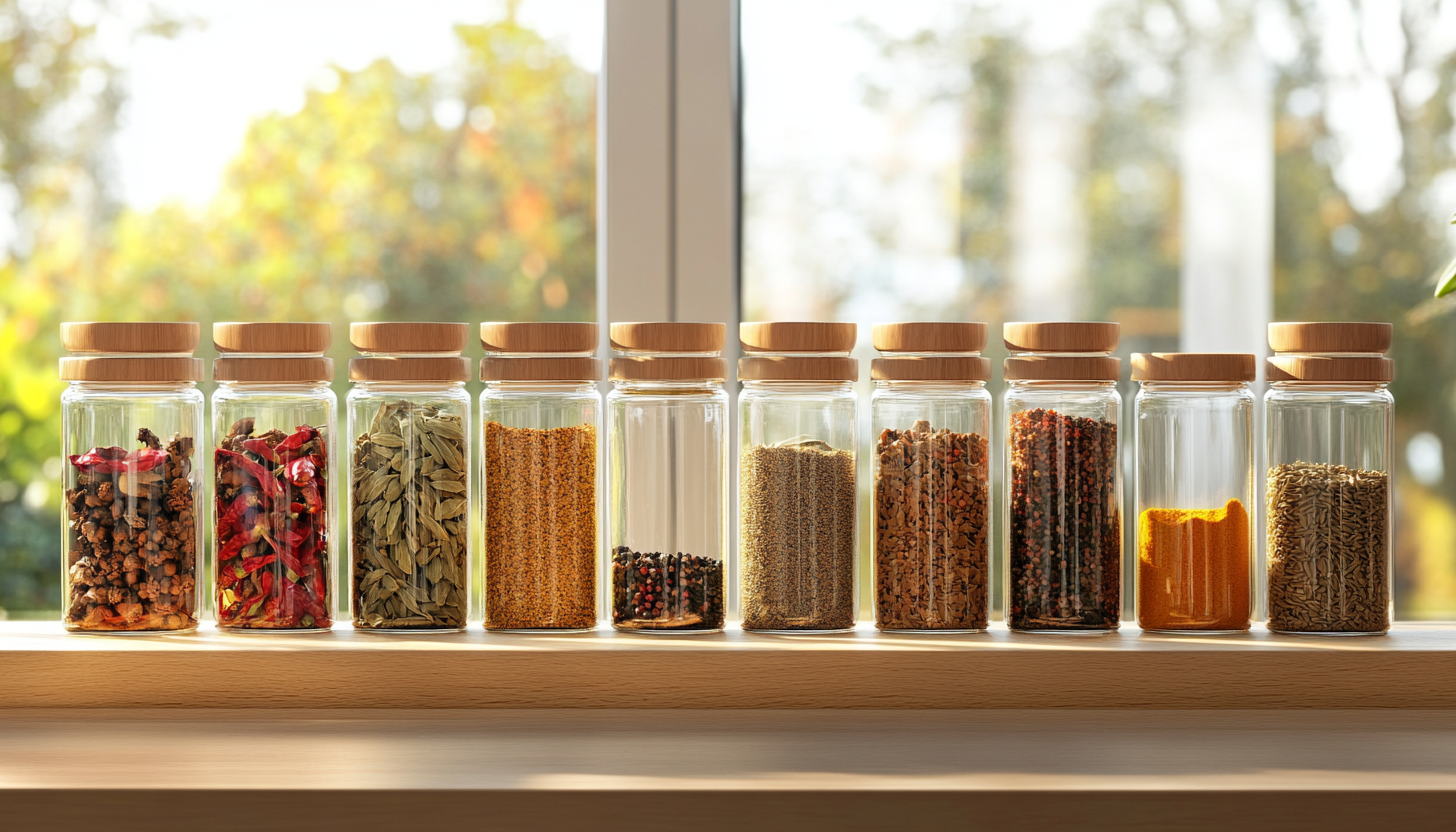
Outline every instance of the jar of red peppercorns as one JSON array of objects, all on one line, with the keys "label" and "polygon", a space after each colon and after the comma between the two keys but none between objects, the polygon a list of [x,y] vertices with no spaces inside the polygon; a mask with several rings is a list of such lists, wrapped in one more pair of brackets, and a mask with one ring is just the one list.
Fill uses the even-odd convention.
[{"label": "jar of red peppercorns", "polygon": [[1012,630],[1046,632],[1104,632],[1119,627],[1122,541],[1118,419],[1122,401],[1116,389],[1121,361],[1110,354],[1116,349],[1120,328],[1114,322],[1005,323],[1004,342],[1012,355],[1005,360],[1007,509],[1008,623]]}]

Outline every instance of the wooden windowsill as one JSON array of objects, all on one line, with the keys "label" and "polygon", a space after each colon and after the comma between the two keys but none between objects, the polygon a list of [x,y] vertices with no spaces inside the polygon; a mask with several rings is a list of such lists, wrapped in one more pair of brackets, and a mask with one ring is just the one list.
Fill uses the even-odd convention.
[{"label": "wooden windowsill", "polygon": [[970,636],[883,635],[864,625],[855,633],[830,636],[750,636],[737,631],[696,637],[619,634],[607,630],[571,635],[507,635],[472,631],[443,637],[358,634],[345,627],[324,635],[230,636],[206,628],[190,635],[105,637],[66,634],[56,623],[0,623],[0,708],[712,708],[1041,709],[1050,708],[1217,709],[1456,708],[1456,627],[1403,625],[1384,638],[1279,637],[1260,630],[1239,636],[1189,637],[1143,634],[1133,629],[1106,636],[1027,636],[998,630]]}]

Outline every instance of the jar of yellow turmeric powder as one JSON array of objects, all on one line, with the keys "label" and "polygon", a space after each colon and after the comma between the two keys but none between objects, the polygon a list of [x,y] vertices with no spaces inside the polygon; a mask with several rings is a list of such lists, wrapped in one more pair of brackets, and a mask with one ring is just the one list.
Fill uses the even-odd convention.
[{"label": "jar of yellow turmeric powder", "polygon": [[1132,379],[1142,384],[1135,403],[1137,546],[1135,607],[1140,628],[1153,631],[1223,633],[1248,630],[1251,618],[1254,547],[1254,471],[1253,396],[1248,385],[1255,379],[1255,357],[1251,354],[1210,353],[1141,353],[1132,355]]}]

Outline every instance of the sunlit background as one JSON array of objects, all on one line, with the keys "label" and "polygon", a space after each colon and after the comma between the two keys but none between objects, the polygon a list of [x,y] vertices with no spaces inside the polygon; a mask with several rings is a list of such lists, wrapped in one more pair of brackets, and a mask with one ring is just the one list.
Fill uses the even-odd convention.
[{"label": "sunlit background", "polygon": [[[1239,273],[1273,288],[1273,319],[1386,320],[1396,323],[1396,614],[1403,619],[1456,618],[1456,477],[1444,460],[1456,440],[1456,301],[1429,301],[1435,273],[1453,250],[1447,220],[1456,208],[1456,2],[1317,0],[1036,0],[1029,2],[743,0],[743,318],[853,320],[1098,318],[1123,323],[1123,350],[1176,349],[1187,336],[1182,281],[1212,259],[1244,265]],[[135,2],[0,0],[0,589],[0,611],[51,616],[59,596],[58,321],[83,319],[242,320],[334,320],[336,360],[350,355],[342,326],[352,319],[592,319],[595,313],[597,84],[603,36],[602,0]],[[1254,195],[1235,228],[1219,226],[1223,205]]]}]

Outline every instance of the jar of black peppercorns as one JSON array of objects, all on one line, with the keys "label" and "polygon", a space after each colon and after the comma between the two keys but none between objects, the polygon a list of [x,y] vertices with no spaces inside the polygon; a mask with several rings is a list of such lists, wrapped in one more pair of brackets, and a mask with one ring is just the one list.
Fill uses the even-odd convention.
[{"label": "jar of black peppercorns", "polygon": [[1116,387],[1121,361],[1110,354],[1117,348],[1120,327],[1114,322],[1005,323],[1004,342],[1011,355],[1005,361],[1006,464],[1007,478],[1006,542],[1008,571],[1007,621],[1013,631],[1091,633],[1117,630],[1120,621],[1122,542],[1118,418],[1122,402]]},{"label": "jar of black peppercorns", "polygon": [[725,618],[725,579],[728,539],[728,398],[723,388],[727,367],[722,355],[726,326],[714,323],[643,322],[611,324],[610,337],[615,352],[608,371],[615,388],[607,395],[610,561],[607,565],[612,623],[615,629],[656,633],[700,633],[721,631]]}]

